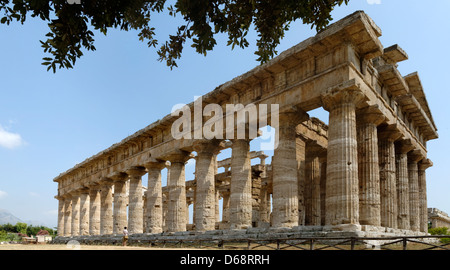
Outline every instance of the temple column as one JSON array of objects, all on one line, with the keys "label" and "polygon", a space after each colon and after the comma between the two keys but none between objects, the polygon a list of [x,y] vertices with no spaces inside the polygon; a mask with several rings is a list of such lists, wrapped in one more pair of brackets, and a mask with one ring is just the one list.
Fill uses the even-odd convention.
[{"label": "temple column", "polygon": [[366,225],[381,226],[381,208],[380,185],[380,172],[379,163],[378,144],[377,127],[385,120],[385,116],[379,111],[377,106],[370,106],[372,107],[367,107],[357,112],[357,128],[358,150],[359,190],[359,223],[362,225]]},{"label": "temple column", "polygon": [[112,179],[106,178],[106,177],[101,179],[100,183],[101,185],[101,191],[100,196],[101,206],[100,217],[101,215],[100,224],[100,235],[108,235],[113,233],[113,195],[112,191],[113,183]]},{"label": "temple column", "polygon": [[113,234],[122,234],[124,227],[127,227],[127,205],[126,182],[128,179],[128,174],[120,172],[116,172],[109,176],[114,182],[114,186],[113,209]]},{"label": "temple column", "polygon": [[201,140],[194,143],[194,149],[197,153],[196,166],[195,170],[197,187],[196,185],[196,197],[194,206],[195,208],[194,224],[197,231],[206,231],[215,229],[216,217],[216,203],[217,199],[216,196],[215,183],[216,159],[219,152],[219,141],[213,140]]},{"label": "temple column", "polygon": [[161,233],[163,230],[163,216],[162,193],[161,170],[165,168],[165,162],[161,161],[153,160],[145,163],[148,173],[147,198],[147,206],[146,223],[147,227],[146,232],[149,233]]},{"label": "temple column", "polygon": [[72,218],[72,199],[70,194],[65,194],[64,197],[64,231],[63,236],[71,236],[72,232],[71,230]]},{"label": "temple column", "polygon": [[130,178],[129,193],[128,216],[128,230],[129,234],[143,233],[143,198],[142,181],[141,177],[146,174],[145,168],[141,167],[130,167],[126,172]]},{"label": "temple column", "polygon": [[55,196],[55,197],[58,201],[58,218],[57,231],[57,235],[60,236],[64,236],[64,224],[65,206],[65,202],[63,197],[61,196]]},{"label": "temple column", "polygon": [[420,231],[423,232],[427,233],[428,231],[428,216],[427,199],[426,176],[426,169],[432,166],[432,162],[428,159],[423,159],[418,165],[418,173],[419,189],[420,211]]},{"label": "temple column", "polygon": [[320,146],[319,146],[313,141],[307,141],[306,148],[305,173],[305,225],[316,226],[321,226],[321,215],[320,176],[320,165],[319,156],[323,150]]},{"label": "temple column", "polygon": [[380,201],[381,205],[380,210],[381,222],[381,226],[395,229],[398,228],[398,202],[397,195],[396,172],[396,164],[395,141],[402,136],[395,126],[387,126],[380,129],[378,135],[379,140],[378,144],[379,154],[380,182]]},{"label": "temple column", "polygon": [[75,191],[73,192],[72,193],[72,216],[71,235],[74,236],[78,236],[80,233],[80,193],[79,191]]},{"label": "temple column", "polygon": [[298,226],[299,222],[299,211],[298,206],[299,202],[298,195],[298,168],[296,146],[296,126],[310,117],[303,111],[293,111],[291,112],[282,112],[279,116],[279,126],[276,135],[276,141],[278,144],[274,150],[274,155],[272,160],[273,180],[273,227],[289,227]]},{"label": "temple column", "polygon": [[232,142],[231,169],[231,179],[230,202],[229,212],[230,218],[230,229],[245,229],[251,227],[252,215],[252,199],[251,166],[249,150],[250,148],[250,140],[246,139],[234,139]]},{"label": "temple column", "polygon": [[410,226],[411,231],[420,231],[420,197],[419,190],[418,167],[418,162],[425,158],[421,154],[417,154],[413,151],[408,154],[408,167],[409,189],[409,204]]},{"label": "temple column", "polygon": [[327,164],[326,159],[326,152],[324,156],[320,158],[320,225],[325,225],[326,215],[326,179]]},{"label": "temple column", "polygon": [[296,154],[298,187],[298,226],[305,226],[305,174],[306,152],[306,139],[300,136],[295,139],[296,143]]},{"label": "temple column", "polygon": [[396,146],[396,161],[397,183],[398,212],[398,229],[404,229],[409,230],[410,228],[409,197],[409,187],[408,164],[408,160],[407,153],[413,149],[412,143],[408,140],[403,140],[398,142]]},{"label": "temple column", "polygon": [[268,206],[269,206],[269,199],[268,188],[267,183],[263,183],[261,184],[260,197],[260,204],[259,209],[260,223],[266,224],[270,224],[270,216],[269,218],[270,213],[269,212],[270,210]]},{"label": "temple column", "polygon": [[169,170],[170,171],[167,183],[168,191],[168,210],[166,218],[167,228],[168,232],[173,232],[186,231],[186,195],[185,172],[185,164],[189,158],[189,153],[184,151],[178,150],[177,152],[170,155],[168,159],[171,163]]},{"label": "temple column", "polygon": [[353,224],[359,224],[359,210],[358,163],[356,125],[356,116],[355,111],[358,103],[362,101],[364,97],[357,86],[342,89],[335,89],[322,97],[324,107],[329,113],[328,146],[327,156],[326,215],[326,225]]},{"label": "temple column", "polygon": [[89,188],[90,205],[89,208],[89,235],[99,235],[100,233],[101,208],[101,203],[100,186],[98,185],[91,185]]},{"label": "temple column", "polygon": [[80,192],[80,235],[89,235],[89,208],[90,204],[89,189],[85,188],[83,188]]},{"label": "temple column", "polygon": [[230,196],[230,191],[224,191],[222,194],[223,198],[222,207],[223,208],[222,213],[222,222],[225,223],[229,223],[229,214]]}]

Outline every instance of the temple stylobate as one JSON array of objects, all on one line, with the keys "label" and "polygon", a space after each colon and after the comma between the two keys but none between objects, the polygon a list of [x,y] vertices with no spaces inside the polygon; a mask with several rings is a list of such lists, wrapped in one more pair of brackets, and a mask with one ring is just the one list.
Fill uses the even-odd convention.
[{"label": "temple stylobate", "polygon": [[[264,151],[250,148],[250,142],[259,136],[251,136],[248,124],[245,137],[227,138],[221,135],[211,139],[191,137],[173,138],[171,130],[179,116],[170,114],[59,175],[53,180],[59,184],[56,198],[59,202],[58,231],[60,239],[121,235],[123,227],[127,227],[131,236],[152,237],[189,231],[198,236],[214,230],[221,234],[258,232],[262,233],[287,231],[300,235],[316,232],[328,234],[347,232],[359,235],[414,235],[427,233],[427,208],[426,169],[433,165],[427,157],[427,141],[438,138],[437,129],[430,111],[418,73],[402,76],[396,64],[409,58],[398,44],[384,48],[379,39],[382,30],[363,12],[358,11],[331,25],[327,29],[284,52],[272,60],[220,86],[202,97],[202,109],[209,104],[217,104],[224,108],[228,104],[279,106],[277,111],[266,111],[269,120],[277,120],[276,136],[277,144],[270,161]],[[329,113],[328,124],[309,116],[307,112],[321,107]],[[195,179],[186,179],[185,166],[190,159],[195,159]],[[225,149],[231,149],[231,157],[221,160],[216,158]],[[225,129],[224,134],[236,133],[236,125]],[[187,107],[191,109],[192,119],[196,118],[193,101]],[[167,169],[167,180],[163,181],[161,171]],[[211,121],[211,116],[202,115],[203,122]],[[146,174],[148,183],[145,187],[142,181]],[[226,121],[224,116],[212,122]]]}]

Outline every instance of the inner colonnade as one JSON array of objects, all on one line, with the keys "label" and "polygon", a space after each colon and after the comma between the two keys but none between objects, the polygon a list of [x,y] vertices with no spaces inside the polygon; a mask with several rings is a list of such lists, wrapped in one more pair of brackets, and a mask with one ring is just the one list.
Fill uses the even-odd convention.
[{"label": "inner colonnade", "polygon": [[[171,127],[178,117],[170,114],[54,178],[58,184],[58,194],[55,198],[59,200],[58,232],[59,236],[109,235],[120,234],[125,226],[131,234],[156,234],[188,231],[239,230],[254,228],[297,228],[320,227],[322,231],[344,230],[363,231],[377,228],[381,231],[427,233],[426,169],[433,165],[427,156],[426,142],[439,137],[417,72],[403,77],[397,69],[398,63],[407,59],[407,55],[397,44],[384,49],[379,40],[382,32],[364,12],[359,11],[329,26],[326,30],[282,53],[272,60],[220,86],[202,97],[204,105],[211,104],[278,105],[280,111],[268,113],[270,120],[278,119],[276,131],[277,144],[269,161],[265,152],[249,149],[253,137],[225,139],[175,139],[171,134]],[[309,116],[307,112],[321,107],[329,113],[328,124]],[[193,180],[186,181],[185,166],[188,159],[195,159],[195,172]],[[224,149],[231,149],[231,156],[219,161],[217,157]],[[167,185],[163,187],[161,171],[167,167]],[[143,187],[142,179],[147,173],[148,179],[147,188]],[[192,203],[193,215],[191,225],[188,208]],[[211,119],[202,115],[204,121]]]}]

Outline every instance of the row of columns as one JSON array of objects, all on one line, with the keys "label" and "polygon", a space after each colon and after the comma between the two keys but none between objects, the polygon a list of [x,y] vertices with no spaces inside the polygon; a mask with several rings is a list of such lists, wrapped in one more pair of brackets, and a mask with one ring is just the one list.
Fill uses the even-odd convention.
[{"label": "row of columns", "polygon": [[[295,127],[309,118],[302,110],[283,111],[279,116],[279,128],[276,134],[278,143],[272,161],[272,227],[292,227],[300,225],[328,225],[357,224],[426,231],[427,218],[425,169],[431,164],[423,157],[417,154],[411,143],[406,140],[400,140],[402,135],[392,126],[378,127],[386,120],[375,106],[357,110],[365,95],[356,87],[330,93],[322,97],[324,108],[329,111],[328,144],[325,161],[323,154],[318,154],[319,150],[307,152],[304,156],[305,162],[302,169],[298,157],[298,140]],[[117,172],[101,180],[99,184],[74,192],[60,200],[60,213],[58,230],[66,235],[91,234],[119,234],[128,223],[129,233],[143,233],[143,205],[141,176],[148,172],[147,206],[145,219],[147,233],[161,233],[163,228],[161,173],[165,163],[161,160],[151,160],[142,167],[134,167],[124,172]],[[252,226],[252,181],[250,157],[250,139],[232,139],[231,174],[231,185],[229,198],[224,199],[224,205],[228,206],[224,215],[229,217],[230,229],[245,229]],[[216,221],[215,167],[220,141],[212,140],[200,140],[194,143],[194,150],[198,153],[195,170],[197,183],[194,221],[198,231],[214,230]],[[166,229],[170,232],[185,231],[187,211],[184,165],[190,157],[190,152],[178,150],[163,158],[171,162],[167,180],[168,194],[167,211],[165,215]],[[125,195],[125,182],[130,179],[129,205],[127,214],[127,199]],[[267,220],[267,214],[263,210],[260,218]],[[114,198],[110,195],[114,184]],[[261,208],[268,208],[265,202]]]}]

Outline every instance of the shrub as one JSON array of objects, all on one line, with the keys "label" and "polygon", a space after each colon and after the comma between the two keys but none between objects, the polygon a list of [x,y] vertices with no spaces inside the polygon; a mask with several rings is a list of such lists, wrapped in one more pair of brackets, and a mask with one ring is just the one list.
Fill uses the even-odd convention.
[{"label": "shrub", "polygon": [[[449,235],[448,228],[446,227],[438,227],[436,228],[431,228],[427,231],[432,235]],[[441,238],[440,242],[447,244],[445,243],[450,243],[450,238]]]}]

